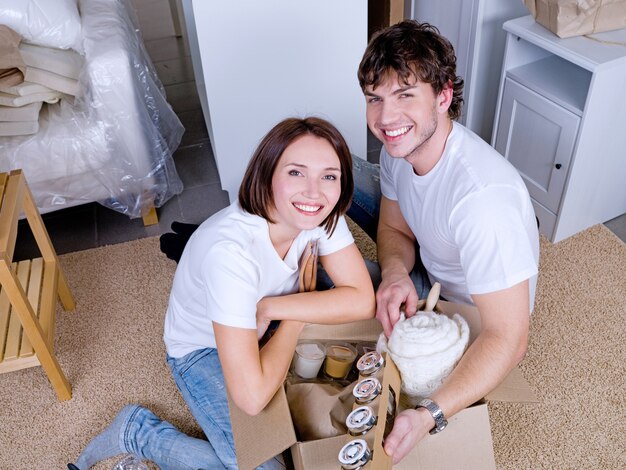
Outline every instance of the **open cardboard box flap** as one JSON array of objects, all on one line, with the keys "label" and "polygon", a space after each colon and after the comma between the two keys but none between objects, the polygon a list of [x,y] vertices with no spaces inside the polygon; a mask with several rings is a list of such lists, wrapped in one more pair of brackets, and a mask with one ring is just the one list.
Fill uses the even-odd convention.
[{"label": "open cardboard box flap", "polygon": [[[238,464],[241,470],[253,469],[291,446],[296,468],[338,469],[337,454],[348,438],[341,436],[302,443],[297,441],[284,389],[280,388],[263,412],[256,416],[250,416],[239,410],[229,397],[229,403]],[[393,468],[411,470],[445,468],[462,468],[469,462],[482,462],[481,468],[495,468],[492,442],[487,407],[484,403],[470,407],[451,417],[445,432],[424,438],[407,457]],[[378,321],[371,320],[338,325],[307,325],[301,334],[300,339],[340,339],[350,341],[377,341],[382,329]],[[485,401],[526,402],[537,402],[535,395],[519,370],[515,368],[498,387],[485,397]],[[459,312],[466,320],[470,328],[470,342],[476,338],[481,327],[478,311],[474,307],[440,301],[436,303],[435,311],[450,316]],[[453,447],[456,452],[448,452]]]},{"label": "open cardboard box flap", "polygon": [[236,406],[229,395],[229,407],[239,469],[244,470],[254,469],[264,462],[282,452],[294,444],[297,440],[284,388],[281,387],[263,411],[255,416],[248,415]]},{"label": "open cardboard box flap", "polygon": [[[485,401],[516,402],[529,403],[538,401],[532,389],[522,375],[519,369],[516,366],[507,377],[491,392],[485,397]],[[439,301],[435,307],[435,311],[451,316],[455,313],[461,314],[468,323],[470,330],[470,345],[478,335],[481,330],[481,322],[479,312],[475,307],[447,302],[445,301]]]}]

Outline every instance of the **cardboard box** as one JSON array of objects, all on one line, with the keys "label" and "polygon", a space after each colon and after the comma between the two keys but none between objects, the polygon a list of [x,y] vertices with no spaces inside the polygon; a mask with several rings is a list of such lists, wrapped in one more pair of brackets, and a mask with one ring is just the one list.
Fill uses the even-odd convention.
[{"label": "cardboard box", "polygon": [[536,21],[560,37],[564,38],[626,28],[626,0],[522,0]]},{"label": "cardboard box", "polygon": [[[516,367],[503,382],[480,402],[452,416],[444,432],[425,437],[401,463],[392,468],[402,470],[466,468],[496,469],[487,405],[488,401],[523,402],[537,402],[534,394]],[[234,403],[229,402],[238,463],[240,470],[250,470],[290,447],[296,470],[338,470],[337,456],[340,450],[353,437],[345,435],[305,442],[297,442],[284,388],[280,388],[268,406],[259,415],[251,417],[239,410]],[[307,325],[300,339],[340,339],[348,341],[376,341],[381,331],[380,323],[373,320],[340,325]],[[455,313],[461,314],[467,321],[470,328],[470,343],[474,340],[480,330],[480,318],[477,310],[472,307],[439,301],[434,310],[451,316]]]}]

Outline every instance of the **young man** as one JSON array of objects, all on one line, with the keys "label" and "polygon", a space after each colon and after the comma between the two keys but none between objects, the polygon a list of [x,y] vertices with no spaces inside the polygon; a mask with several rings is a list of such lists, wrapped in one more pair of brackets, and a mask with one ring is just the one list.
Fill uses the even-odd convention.
[{"label": "young man", "polygon": [[[527,190],[517,171],[489,145],[454,120],[460,113],[463,81],[456,75],[456,59],[451,44],[430,25],[404,21],[379,32],[370,40],[357,74],[367,102],[367,122],[370,130],[383,144],[380,162],[380,185],[382,193],[377,232],[378,255],[382,278],[376,294],[378,318],[388,336],[399,318],[401,305],[408,316],[415,315],[417,300],[427,292],[428,281],[421,278],[422,262],[430,282],[440,281],[443,299],[477,306],[481,316],[482,332],[469,348],[453,372],[435,393],[414,410],[405,411],[396,418],[394,429],[386,439],[385,450],[398,463],[427,432],[440,432],[445,426],[445,419],[480,399],[497,386],[525,355],[530,313],[533,305],[538,268],[539,248],[536,220]],[[357,175],[357,190],[352,204],[375,216],[374,197],[363,192]],[[368,197],[368,207],[361,204],[364,195]]]}]

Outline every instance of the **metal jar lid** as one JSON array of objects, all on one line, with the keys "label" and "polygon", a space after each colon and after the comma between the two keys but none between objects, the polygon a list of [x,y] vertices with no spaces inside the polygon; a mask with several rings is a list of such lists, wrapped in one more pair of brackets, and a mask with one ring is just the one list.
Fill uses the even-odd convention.
[{"label": "metal jar lid", "polygon": [[350,434],[355,436],[367,433],[376,423],[376,416],[373,409],[365,404],[353,410],[346,419],[346,425]]},{"label": "metal jar lid", "polygon": [[372,351],[365,354],[361,357],[357,363],[357,368],[362,376],[369,376],[374,374],[383,367],[384,363],[384,359],[382,355],[376,351]]},{"label": "metal jar lid", "polygon": [[363,379],[356,384],[353,389],[353,394],[358,404],[363,404],[368,403],[372,401],[381,393],[382,387],[381,383],[377,378],[373,377],[369,377]]},{"label": "metal jar lid", "polygon": [[366,441],[362,439],[355,439],[343,446],[338,455],[339,462],[344,470],[357,470],[363,467],[371,458],[371,452]]}]

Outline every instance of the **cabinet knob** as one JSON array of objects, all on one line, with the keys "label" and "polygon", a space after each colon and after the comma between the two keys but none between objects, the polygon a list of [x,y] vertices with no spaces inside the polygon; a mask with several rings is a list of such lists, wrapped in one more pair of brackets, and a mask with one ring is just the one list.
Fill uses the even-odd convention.
[{"label": "cabinet knob", "polygon": [[555,167],[557,170],[561,169],[562,165],[559,163],[558,162],[555,166]]}]

